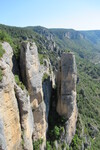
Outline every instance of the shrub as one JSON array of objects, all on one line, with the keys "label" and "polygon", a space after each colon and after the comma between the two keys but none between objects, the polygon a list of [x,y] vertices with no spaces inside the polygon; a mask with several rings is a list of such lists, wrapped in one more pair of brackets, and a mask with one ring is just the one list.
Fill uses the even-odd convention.
[{"label": "shrub", "polygon": [[3,50],[1,43],[0,45],[0,58],[2,58],[2,57],[5,52],[4,48]]},{"label": "shrub", "polygon": [[[20,49],[20,43],[16,40],[13,39],[12,41],[12,39],[8,33],[5,32],[7,31],[1,30],[0,31],[0,41],[3,42],[5,41],[9,43],[13,49],[14,53],[17,59],[19,57]],[[1,49],[1,48],[0,47],[0,49]]]},{"label": "shrub", "polygon": [[4,31],[3,30],[1,31],[0,29],[0,41],[4,42],[5,41],[9,43],[10,44],[12,44],[12,40],[10,36]]},{"label": "shrub", "polygon": [[71,145],[73,149],[74,150],[78,149],[76,150],[78,150],[82,143],[81,138],[80,140],[77,134],[75,134],[73,139]]},{"label": "shrub", "polygon": [[56,126],[55,125],[54,130],[53,132],[56,139],[59,139],[60,135],[60,128]]},{"label": "shrub", "polygon": [[43,142],[43,139],[38,139],[38,140],[33,142],[33,150],[40,150],[40,146]]},{"label": "shrub", "polygon": [[18,86],[23,90],[24,90],[25,86],[23,84],[20,80],[18,75],[15,75],[15,81]]},{"label": "shrub", "polygon": [[38,54],[39,59],[41,66],[43,64],[43,60],[44,58],[43,54]]},{"label": "shrub", "polygon": [[46,144],[46,150],[52,150],[52,148],[49,141],[47,141]]},{"label": "shrub", "polygon": [[46,73],[44,73],[42,78],[42,82],[43,82],[48,79],[49,75]]}]

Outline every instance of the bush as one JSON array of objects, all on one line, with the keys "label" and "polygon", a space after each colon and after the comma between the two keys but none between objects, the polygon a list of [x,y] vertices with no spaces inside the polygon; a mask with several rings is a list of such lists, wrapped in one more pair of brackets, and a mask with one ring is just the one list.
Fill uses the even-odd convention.
[{"label": "bush", "polygon": [[33,142],[33,150],[40,150],[40,146],[43,142],[43,139],[38,139],[38,140]]},{"label": "bush", "polygon": [[80,140],[77,134],[75,134],[73,139],[71,145],[73,149],[74,150],[75,150],[78,149],[76,150],[80,149],[80,147],[82,143],[81,138]]},{"label": "bush", "polygon": [[59,139],[60,135],[60,128],[56,126],[55,125],[54,130],[53,132],[56,139]]},{"label": "bush", "polygon": [[43,82],[48,79],[49,75],[46,73],[44,73],[42,78],[42,82]]},{"label": "bush", "polygon": [[0,82],[2,80],[3,76],[3,74],[1,68],[0,69]]},{"label": "bush", "polygon": [[5,52],[4,48],[3,50],[1,43],[0,45],[0,58],[2,58],[2,57]]},{"label": "bush", "polygon": [[67,147],[65,146],[67,146],[65,142],[63,142],[61,146],[62,148],[62,150],[65,148]]},{"label": "bush", "polygon": [[1,31],[0,29],[0,41],[4,42],[5,41],[12,45],[12,40],[10,36],[4,31],[3,30]]},{"label": "bush", "polygon": [[43,64],[43,60],[44,58],[43,54],[38,54],[39,59],[41,66]]},{"label": "bush", "polygon": [[18,86],[23,90],[24,90],[25,86],[23,84],[20,80],[18,75],[15,75],[15,81]]},{"label": "bush", "polygon": [[52,150],[52,148],[49,141],[47,141],[46,144],[46,150]]},{"label": "bush", "polygon": [[[9,34],[5,33],[7,32],[3,30],[0,30],[0,41],[3,42],[5,41],[9,43],[13,49],[14,53],[17,59],[19,57],[20,49],[20,42],[19,44],[18,40],[15,40],[11,38]],[[0,49],[1,49],[1,48],[0,47]]]}]

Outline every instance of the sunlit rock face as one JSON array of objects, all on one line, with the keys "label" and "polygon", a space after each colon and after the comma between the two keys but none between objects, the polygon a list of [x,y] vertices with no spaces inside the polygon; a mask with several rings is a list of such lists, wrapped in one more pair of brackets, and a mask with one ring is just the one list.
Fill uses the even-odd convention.
[{"label": "sunlit rock face", "polygon": [[34,121],[33,117],[32,110],[30,103],[30,98],[27,91],[25,90],[27,89],[22,90],[17,84],[15,84],[14,89],[15,89],[15,93],[17,100],[19,108],[20,121],[22,133],[22,138],[23,142],[22,140],[23,144],[22,142],[23,146],[23,149],[32,150],[33,150],[33,142],[32,137],[34,130],[33,131],[34,127]]},{"label": "sunlit rock face", "polygon": [[37,47],[36,47],[35,43],[26,42],[22,43],[22,44],[20,56],[20,67],[23,81],[25,84],[27,88],[30,95],[30,101],[34,118],[34,130],[33,139],[36,140],[42,138],[45,140],[46,136],[45,137],[46,132],[46,128],[45,113],[45,105],[43,99],[42,82],[42,74],[38,57]]},{"label": "sunlit rock face", "polygon": [[3,56],[0,60],[0,69],[1,67],[3,74],[3,78],[1,82],[0,80],[0,149],[5,150],[15,150],[13,149],[20,150],[21,148],[21,130],[19,114],[18,106],[16,96],[15,98],[14,85],[15,84],[14,77],[12,72],[13,62],[12,64],[13,51],[11,47],[8,43],[4,42],[2,45],[3,49],[5,50],[5,54]]},{"label": "sunlit rock face", "polygon": [[59,67],[57,80],[58,88],[58,96],[57,111],[59,114],[60,115],[65,117],[66,119],[65,129],[66,131],[62,138],[64,140],[69,144],[70,144],[73,137],[75,133],[77,117],[77,113],[76,96],[76,86],[77,72],[75,58],[74,54],[70,53],[64,53],[61,58],[61,61],[59,63]]}]

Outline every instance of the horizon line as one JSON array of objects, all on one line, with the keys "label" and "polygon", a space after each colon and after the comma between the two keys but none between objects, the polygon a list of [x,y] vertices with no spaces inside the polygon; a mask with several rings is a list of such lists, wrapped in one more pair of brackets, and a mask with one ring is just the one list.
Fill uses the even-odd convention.
[{"label": "horizon line", "polygon": [[40,27],[48,29],[62,29],[69,30],[82,31],[100,31],[100,29],[77,29],[73,28],[61,27],[47,27],[40,25],[28,25],[24,26],[10,25],[0,23],[0,25],[2,25],[10,27],[22,28],[33,27]]}]

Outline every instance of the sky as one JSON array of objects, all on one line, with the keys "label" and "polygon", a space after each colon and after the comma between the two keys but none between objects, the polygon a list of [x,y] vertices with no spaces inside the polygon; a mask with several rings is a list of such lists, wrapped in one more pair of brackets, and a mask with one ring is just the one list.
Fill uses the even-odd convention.
[{"label": "sky", "polygon": [[78,30],[87,30],[100,29],[100,0],[0,0],[0,24],[4,24],[14,26],[24,27],[27,26],[36,26],[38,25],[43,26],[49,28],[72,28]]}]

